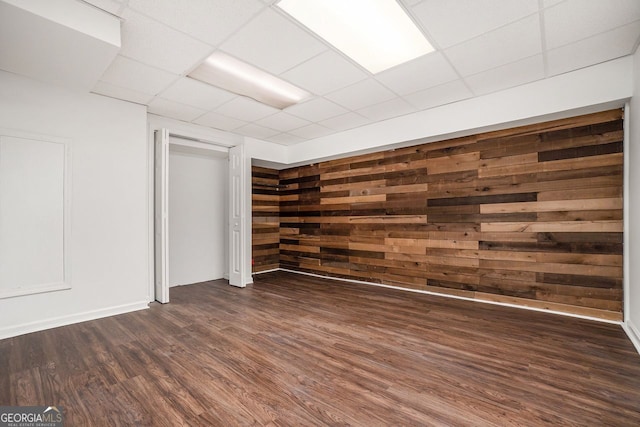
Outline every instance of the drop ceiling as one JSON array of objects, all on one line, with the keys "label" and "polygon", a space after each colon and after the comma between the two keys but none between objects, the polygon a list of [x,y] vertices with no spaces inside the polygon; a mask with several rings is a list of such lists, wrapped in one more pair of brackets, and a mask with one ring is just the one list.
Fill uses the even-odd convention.
[{"label": "drop ceiling", "polygon": [[[268,0],[85,0],[91,4],[121,18],[121,50],[92,89],[94,93],[146,105],[150,113],[285,145],[289,145],[407,114],[521,85],[634,53],[640,39],[640,0],[403,0],[399,2],[437,50],[378,74],[373,75],[297,23]],[[305,102],[280,110],[185,77],[213,52],[218,49],[311,92],[313,96]]]}]

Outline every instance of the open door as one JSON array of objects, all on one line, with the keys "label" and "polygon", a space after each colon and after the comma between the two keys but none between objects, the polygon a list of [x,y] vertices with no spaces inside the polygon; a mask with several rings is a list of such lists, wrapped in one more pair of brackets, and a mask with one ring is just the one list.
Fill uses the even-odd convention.
[{"label": "open door", "polygon": [[169,157],[169,132],[166,128],[155,131],[155,246],[155,300],[161,303],[169,303],[169,288],[168,277],[169,279],[168,251],[169,247],[168,242],[168,185],[169,169],[168,165]]},{"label": "open door", "polygon": [[245,224],[244,205],[244,185],[245,181],[244,148],[241,144],[229,149],[229,261],[229,284],[234,286],[241,287],[246,286],[243,257],[244,251]]}]

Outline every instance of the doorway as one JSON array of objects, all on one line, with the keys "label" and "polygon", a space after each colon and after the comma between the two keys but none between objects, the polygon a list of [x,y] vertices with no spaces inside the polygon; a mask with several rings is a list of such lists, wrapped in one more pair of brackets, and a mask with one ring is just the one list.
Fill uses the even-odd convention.
[{"label": "doorway", "polygon": [[161,129],[155,132],[154,215],[154,262],[155,266],[154,299],[162,303],[169,303],[169,287],[219,279],[228,275],[228,204],[229,148],[169,133],[168,129]]},{"label": "doorway", "polygon": [[176,137],[170,137],[169,154],[169,256],[169,287],[184,285],[224,278],[226,272],[227,261],[226,240],[227,232],[228,168],[227,154],[217,151],[175,144]]}]

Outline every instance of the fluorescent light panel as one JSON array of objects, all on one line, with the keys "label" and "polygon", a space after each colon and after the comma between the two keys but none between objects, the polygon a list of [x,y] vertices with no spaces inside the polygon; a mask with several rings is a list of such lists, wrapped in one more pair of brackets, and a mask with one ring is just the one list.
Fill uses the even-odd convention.
[{"label": "fluorescent light panel", "polygon": [[198,67],[188,74],[189,77],[234,93],[252,98],[262,103],[281,109],[298,103],[312,95],[310,93],[253,66],[221,52],[217,51],[210,56]]},{"label": "fluorescent light panel", "polygon": [[368,70],[374,74],[403,63],[433,51],[434,49],[414,23],[395,0],[280,0],[277,6]]}]

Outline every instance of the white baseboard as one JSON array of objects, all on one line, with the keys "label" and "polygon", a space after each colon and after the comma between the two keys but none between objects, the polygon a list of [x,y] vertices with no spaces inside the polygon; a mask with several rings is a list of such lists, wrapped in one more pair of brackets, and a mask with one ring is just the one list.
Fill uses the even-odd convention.
[{"label": "white baseboard", "polygon": [[252,276],[254,275],[258,275],[272,272],[279,271],[290,271],[288,270],[278,268],[274,268],[274,269],[267,270],[256,272],[252,272]]},{"label": "white baseboard", "polygon": [[326,279],[380,287],[388,288],[441,297],[468,301],[494,305],[521,309],[526,310],[553,314],[577,318],[618,325],[622,325],[622,322],[603,319],[600,318],[544,309],[500,302],[471,298],[460,296],[423,290],[412,289],[403,287],[384,284],[363,281],[351,279],[338,278],[311,273],[280,268],[272,271],[282,271]]},{"label": "white baseboard", "polygon": [[134,303],[128,304],[80,313],[31,322],[3,328],[0,329],[0,339],[3,339],[25,334],[68,325],[131,312],[149,308],[147,300]]},{"label": "white baseboard", "polygon": [[628,320],[622,324],[623,328],[629,338],[635,347],[638,353],[640,354],[640,328],[637,328],[631,320]]}]

